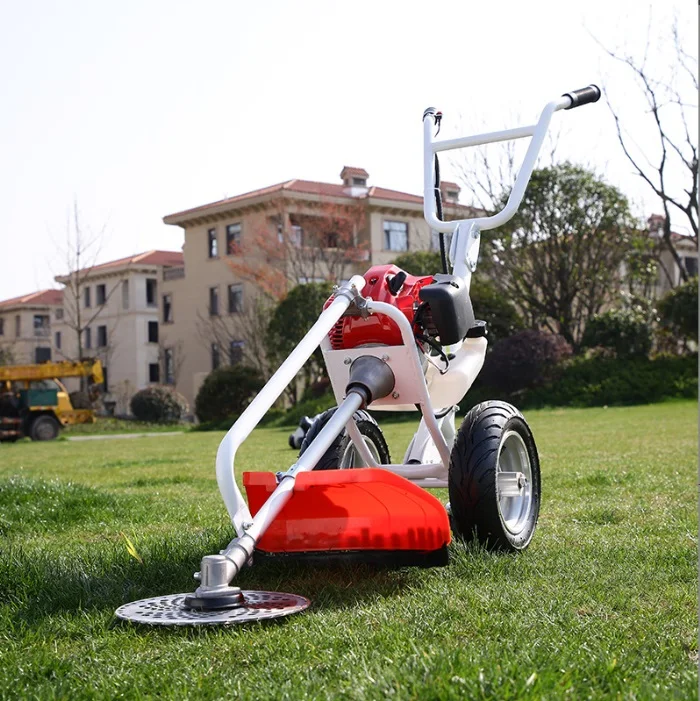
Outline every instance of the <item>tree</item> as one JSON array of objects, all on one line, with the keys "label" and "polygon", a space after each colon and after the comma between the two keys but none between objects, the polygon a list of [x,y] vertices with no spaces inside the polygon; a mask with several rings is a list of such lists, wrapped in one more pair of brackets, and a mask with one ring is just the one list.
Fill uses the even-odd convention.
[{"label": "tree", "polygon": [[346,277],[350,265],[369,258],[364,246],[358,239],[365,222],[365,210],[361,202],[341,203],[325,200],[300,204],[284,198],[276,198],[266,216],[268,226],[261,227],[239,247],[242,256],[228,261],[228,265],[237,276],[253,283],[263,292],[275,300],[283,299],[289,288],[304,282],[330,281],[338,282]]},{"label": "tree", "polygon": [[11,348],[7,347],[0,347],[0,366],[5,365],[12,365],[15,361],[13,353]]},{"label": "tree", "polygon": [[[63,294],[63,322],[74,335],[76,354],[70,353],[71,344],[65,345],[61,352],[64,356],[72,360],[83,361],[94,354],[85,354],[85,333],[104,311],[109,300],[119,287],[123,276],[117,277],[111,287],[105,290],[105,296],[103,300],[94,299],[94,306],[85,304],[85,291],[95,274],[93,270],[100,254],[105,233],[105,229],[94,232],[82,224],[77,202],[74,202],[72,218],[66,229],[65,247],[61,251],[67,272],[55,278],[64,285]],[[98,350],[103,362],[108,363],[114,347],[115,325],[108,325],[106,343]],[[86,378],[81,378],[81,390],[86,390]]]},{"label": "tree", "polygon": [[[698,153],[697,130],[698,60],[683,45],[679,34],[677,21],[673,23],[665,44],[673,46],[674,60],[665,68],[655,63],[650,55],[652,32],[650,21],[645,49],[642,57],[635,57],[626,50],[610,50],[598,42],[607,55],[621,66],[632,78],[647,108],[648,121],[645,133],[632,133],[627,126],[633,122],[625,119],[621,108],[623,98],[604,93],[613,118],[619,143],[624,153],[636,172],[660,200],[663,210],[661,221],[663,243],[673,257],[682,279],[688,281],[688,274],[673,241],[673,224],[677,216],[689,228],[694,244],[698,247]],[[666,270],[670,285],[674,284],[674,278]],[[656,138],[652,143],[645,135],[650,134]],[[630,99],[626,90],[624,101]]]},{"label": "tree", "polygon": [[[268,355],[277,366],[292,352],[317,319],[323,308],[324,303],[332,293],[332,284],[328,282],[302,284],[294,287],[276,307],[269,322],[266,335]],[[304,388],[319,380],[325,376],[325,366],[320,348],[318,348],[300,371],[300,383],[291,383],[287,389],[287,393],[292,403],[297,403]]]},{"label": "tree", "polygon": [[394,259],[393,264],[411,275],[418,276],[432,275],[442,271],[442,265],[439,251],[412,251],[401,254]]},{"label": "tree", "polygon": [[698,343],[698,277],[694,277],[670,291],[659,302],[659,310],[662,326],[670,331],[676,340],[682,341],[683,349],[687,351],[689,342]]},{"label": "tree", "polygon": [[267,380],[277,368],[269,356],[266,336],[269,323],[277,302],[272,296],[259,289],[250,298],[244,294],[239,311],[230,314],[220,313],[213,314],[210,308],[205,313],[197,312],[197,329],[200,342],[210,351],[216,346],[221,365],[229,365],[241,361],[257,370]]},{"label": "tree", "polygon": [[[630,251],[630,238],[634,228],[627,199],[614,187],[607,184],[590,171],[569,162],[535,171],[518,212],[493,240],[492,259],[493,281],[500,293],[517,304],[531,327],[546,326],[552,333],[560,334],[574,347],[578,345],[587,321],[612,299],[619,289],[621,265]],[[504,203],[508,195],[506,191],[502,197]]]}]

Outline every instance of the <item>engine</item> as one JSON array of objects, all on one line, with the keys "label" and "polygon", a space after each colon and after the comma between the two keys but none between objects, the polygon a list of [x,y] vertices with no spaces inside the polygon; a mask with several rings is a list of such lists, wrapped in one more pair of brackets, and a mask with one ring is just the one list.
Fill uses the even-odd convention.
[{"label": "engine", "polygon": [[[364,275],[366,282],[362,295],[374,300],[391,304],[401,311],[412,325],[417,338],[434,342],[438,340],[441,345],[448,345],[462,340],[474,323],[474,319],[468,292],[463,281],[451,275],[440,274],[416,277],[408,274],[392,264],[371,267]],[[374,314],[365,319],[357,314],[341,317],[329,334],[332,350],[348,349],[371,345],[401,345],[402,341],[399,328],[391,319],[381,314]]]}]

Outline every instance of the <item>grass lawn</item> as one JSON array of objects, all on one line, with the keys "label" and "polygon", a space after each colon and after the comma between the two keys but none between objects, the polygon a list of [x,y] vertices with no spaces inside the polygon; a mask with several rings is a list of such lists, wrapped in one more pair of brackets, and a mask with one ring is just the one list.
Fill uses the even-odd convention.
[{"label": "grass lawn", "polygon": [[64,428],[60,436],[68,437],[73,436],[134,433],[183,431],[188,430],[189,425],[177,424],[165,424],[151,423],[125,419],[119,419],[112,417],[96,417],[95,423],[76,424]]},{"label": "grass lawn", "polygon": [[[148,596],[190,591],[202,555],[216,552],[233,536],[214,479],[214,456],[221,433],[197,433],[119,441],[0,444],[0,698],[229,698],[319,699],[440,698],[469,699],[558,698],[697,699],[697,403],[676,402],[645,407],[528,411],[542,461],[543,500],[539,527],[529,551],[517,556],[492,554],[454,542],[448,568],[381,571],[369,567],[321,568],[258,566],[245,571],[237,581],[243,587],[295,592],[310,597],[313,603],[308,612],[277,621],[220,629],[156,629],[116,623],[112,611],[123,603]],[[258,429],[240,451],[238,463],[248,469],[283,469],[295,455],[286,445],[287,429]],[[398,422],[384,427],[397,460],[414,426]],[[144,562],[129,556],[122,531],[133,541]]]}]

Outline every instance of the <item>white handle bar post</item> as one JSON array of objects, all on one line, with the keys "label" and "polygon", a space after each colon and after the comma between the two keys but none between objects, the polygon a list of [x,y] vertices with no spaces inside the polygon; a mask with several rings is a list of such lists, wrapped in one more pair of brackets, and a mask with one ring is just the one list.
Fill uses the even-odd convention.
[{"label": "white handle bar post", "polygon": [[[445,233],[455,232],[450,249],[450,258],[454,268],[454,274],[468,282],[475,267],[478,250],[479,231],[492,229],[504,224],[513,217],[520,205],[540,151],[554,111],[571,107],[572,99],[567,95],[547,103],[536,124],[513,129],[439,141],[434,141],[435,113],[426,112],[423,123],[424,133],[424,217],[429,226],[437,231]],[[491,216],[445,222],[438,219],[435,200],[434,159],[438,152],[528,137],[532,138],[507,203],[503,210]]]},{"label": "white handle bar post", "polygon": [[245,530],[244,524],[252,521],[249,509],[236,483],[234,465],[236,451],[323,340],[353,300],[356,293],[361,292],[365,284],[365,278],[356,274],[336,292],[333,302],[322,312],[317,321],[237,420],[221,442],[216,457],[216,473],[218,485],[224,502],[238,535],[242,536]]}]

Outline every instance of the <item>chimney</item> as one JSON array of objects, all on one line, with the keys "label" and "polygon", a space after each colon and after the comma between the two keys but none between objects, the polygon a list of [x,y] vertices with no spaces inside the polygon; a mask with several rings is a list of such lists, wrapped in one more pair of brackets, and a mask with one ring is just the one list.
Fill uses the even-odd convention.
[{"label": "chimney", "polygon": [[657,214],[652,214],[647,221],[648,229],[651,235],[661,237],[663,236],[663,230],[665,222],[665,216]]},{"label": "chimney", "polygon": [[346,187],[358,187],[367,188],[367,182],[369,175],[365,169],[347,166],[344,166],[340,175],[341,179]]},{"label": "chimney", "polygon": [[461,188],[457,183],[446,181],[440,181],[440,190],[443,204],[458,204],[459,196]]}]

